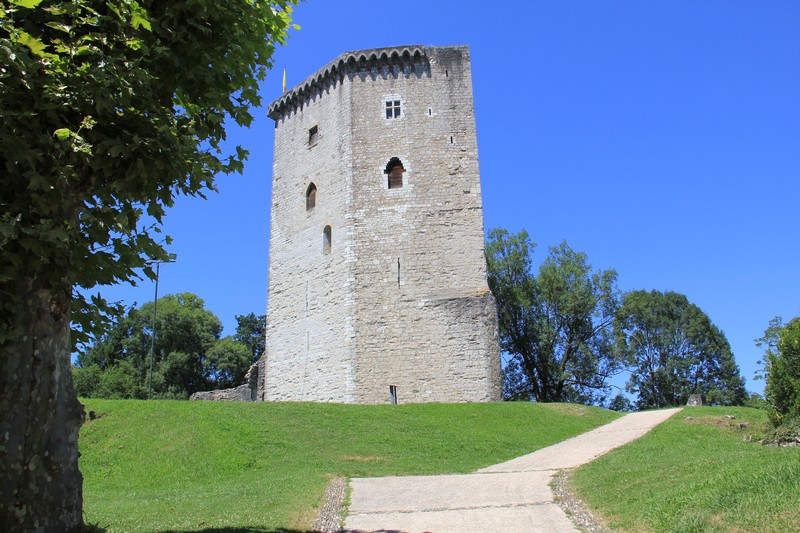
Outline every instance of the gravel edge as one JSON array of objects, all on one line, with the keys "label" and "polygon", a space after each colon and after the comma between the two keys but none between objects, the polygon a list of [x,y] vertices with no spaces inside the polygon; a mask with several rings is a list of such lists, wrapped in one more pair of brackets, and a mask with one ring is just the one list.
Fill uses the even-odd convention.
[{"label": "gravel edge", "polygon": [[344,505],[347,489],[347,483],[344,477],[335,477],[329,482],[322,503],[312,528],[313,533],[337,533],[341,530],[344,520]]},{"label": "gravel edge", "polygon": [[554,496],[554,500],[575,525],[577,529],[583,533],[612,533],[612,530],[607,527],[602,521],[595,517],[583,501],[576,497],[569,489],[569,482],[571,474],[571,469],[563,469],[554,475],[550,485]]}]

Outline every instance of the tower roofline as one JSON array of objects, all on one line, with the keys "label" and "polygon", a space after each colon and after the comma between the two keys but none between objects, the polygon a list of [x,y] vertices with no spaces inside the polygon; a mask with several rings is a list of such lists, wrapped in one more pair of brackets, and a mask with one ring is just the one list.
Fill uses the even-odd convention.
[{"label": "tower roofline", "polygon": [[[298,107],[311,95],[317,93],[332,80],[342,79],[347,73],[364,71],[385,66],[393,66],[409,64],[422,60],[427,63],[428,59],[425,45],[405,45],[401,46],[352,51],[343,53],[293,88],[288,91],[268,106],[268,116],[276,120],[289,109]],[[447,48],[467,48],[464,46],[444,47]]]}]

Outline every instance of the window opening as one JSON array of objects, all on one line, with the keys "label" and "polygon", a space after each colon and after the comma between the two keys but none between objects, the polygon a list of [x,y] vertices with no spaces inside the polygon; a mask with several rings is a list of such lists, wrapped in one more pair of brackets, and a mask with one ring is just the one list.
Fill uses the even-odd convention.
[{"label": "window opening", "polygon": [[324,227],[323,234],[323,254],[328,255],[331,253],[332,230],[330,225]]},{"label": "window opening", "polygon": [[400,273],[400,258],[398,258],[397,261],[397,276],[398,288],[400,285],[400,278],[401,280]]},{"label": "window opening", "polygon": [[307,211],[315,208],[316,204],[316,200],[317,188],[313,182],[309,184],[306,193],[306,209]]},{"label": "window opening", "polygon": [[428,108],[429,117],[430,116],[432,116],[432,108]]},{"label": "window opening", "polygon": [[396,157],[392,157],[388,163],[385,169],[388,179],[388,189],[403,188],[403,173],[405,170],[401,161]]},{"label": "window opening", "polygon": [[386,119],[391,119],[400,118],[401,114],[401,100],[386,100],[385,105]]},{"label": "window opening", "polygon": [[389,386],[390,392],[390,403],[394,405],[395,404],[397,404],[397,388],[394,384]]},{"label": "window opening", "polygon": [[308,142],[310,146],[317,144],[319,137],[319,133],[317,124],[309,129],[309,137]]},{"label": "window opening", "polygon": [[450,144],[453,144],[454,143],[454,139],[453,136],[450,136]]}]

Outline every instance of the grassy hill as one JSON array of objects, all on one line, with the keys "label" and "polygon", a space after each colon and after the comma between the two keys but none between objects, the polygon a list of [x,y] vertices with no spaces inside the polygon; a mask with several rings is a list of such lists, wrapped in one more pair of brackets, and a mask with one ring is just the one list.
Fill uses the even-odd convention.
[{"label": "grassy hill", "polygon": [[352,406],[324,404],[85,400],[86,408],[98,416],[83,426],[80,439],[86,521],[112,531],[192,531],[203,530],[258,531],[303,530],[310,526],[331,476],[367,476],[467,472],[539,449],[613,420],[619,414],[595,408],[560,404],[547,405],[523,403]]},{"label": "grassy hill", "polygon": [[654,531],[779,532],[800,531],[800,448],[775,448],[762,446],[756,442],[767,428],[766,412],[755,409],[708,407],[685,409],[643,437],[576,470],[572,477],[572,487],[612,528],[627,531]]}]

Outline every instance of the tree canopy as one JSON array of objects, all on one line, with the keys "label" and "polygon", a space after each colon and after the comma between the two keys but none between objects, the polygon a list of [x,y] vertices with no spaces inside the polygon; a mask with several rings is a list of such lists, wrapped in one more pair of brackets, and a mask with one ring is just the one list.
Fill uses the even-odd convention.
[{"label": "tree canopy", "polygon": [[[210,311],[205,309],[203,300],[190,292],[159,298],[156,316],[156,339],[153,357],[152,397],[185,399],[195,392],[230,387],[241,384],[246,373],[253,361],[253,356],[250,346],[236,340],[236,335],[220,338],[222,327],[220,320]],[[76,393],[81,396],[107,398],[148,398],[150,394],[150,355],[153,336],[153,302],[149,302],[136,309],[132,309],[112,327],[86,352],[78,355],[77,366],[74,371]],[[237,316],[238,323],[237,332],[251,327],[248,318],[257,317],[252,314]]]},{"label": "tree canopy", "polygon": [[614,270],[593,271],[585,254],[574,251],[565,243],[551,249],[535,275],[533,268],[532,254],[534,246],[525,230],[514,236],[504,229],[492,229],[486,247],[489,285],[497,301],[501,350],[510,356],[504,372],[504,396],[508,399],[533,399],[544,402],[568,401],[599,404],[608,392],[608,378],[622,370],[622,365],[615,355],[611,328],[618,303],[617,276]]},{"label": "tree canopy", "polygon": [[632,373],[627,385],[628,391],[637,394],[637,408],[650,408],[685,405],[690,394],[705,394],[709,403],[717,405],[741,405],[747,397],[742,378],[724,333],[715,326],[706,314],[683,295],[674,292],[646,291],[632,291],[624,295],[622,305],[618,311],[615,327],[620,352],[624,354],[631,366]]},{"label": "tree canopy", "polygon": [[781,319],[777,317],[771,321],[763,339],[758,340],[759,345],[766,350],[763,360],[765,365],[766,381],[765,393],[769,408],[771,421],[775,426],[779,426],[790,421],[800,422],[800,317],[796,317],[784,325]]},{"label": "tree canopy", "polygon": [[214,189],[214,175],[241,171],[247,152],[239,147],[226,149],[225,121],[247,126],[252,121],[251,107],[259,105],[258,82],[265,77],[275,46],[285,41],[295,0],[220,0],[215,2],[135,0],[12,0],[0,4],[0,160],[4,173],[0,188],[0,348],[0,412],[5,413],[0,433],[13,436],[5,445],[7,469],[1,474],[0,522],[12,529],[74,531],[82,526],[81,478],[77,468],[77,435],[83,415],[70,381],[70,321],[75,325],[73,341],[85,341],[109,308],[98,294],[84,298],[95,286],[136,280],[140,267],[152,276],[147,260],[168,258],[157,226],[178,195],[200,195]]}]

